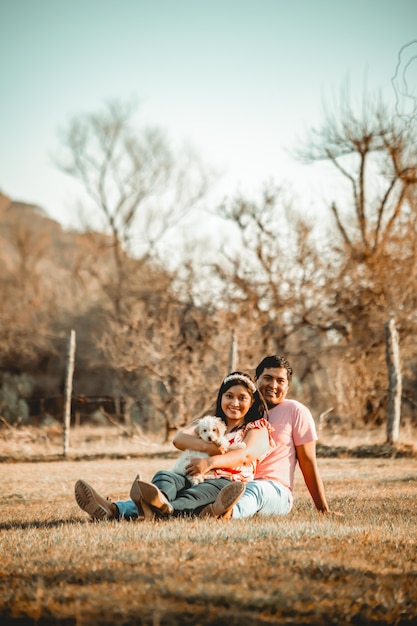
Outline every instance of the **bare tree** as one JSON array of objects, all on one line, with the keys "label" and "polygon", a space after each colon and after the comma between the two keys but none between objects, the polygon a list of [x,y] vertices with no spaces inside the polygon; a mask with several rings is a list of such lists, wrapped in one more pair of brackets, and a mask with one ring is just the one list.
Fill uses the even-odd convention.
[{"label": "bare tree", "polygon": [[396,104],[395,108],[397,115],[406,121],[408,120],[412,121],[416,119],[417,115],[417,98],[414,92],[415,85],[410,85],[410,78],[412,78],[412,65],[417,66],[417,40],[415,39],[402,46],[399,51],[396,68],[391,82],[393,87],[396,99]]},{"label": "bare tree", "polygon": [[126,253],[148,258],[164,235],[205,195],[206,179],[198,160],[194,157],[191,162],[184,154],[174,154],[161,130],[149,127],[140,132],[134,129],[132,121],[134,110],[133,105],[110,101],[102,112],[74,117],[62,134],[63,154],[56,159],[58,167],[81,183],[84,190],[93,204],[93,209],[101,215],[111,236],[115,265],[115,280],[111,292],[115,309],[119,315],[121,309],[125,282],[128,278],[126,271]]},{"label": "bare tree", "polygon": [[[202,356],[194,352],[181,337],[180,326],[188,327],[189,309],[194,307],[185,299],[179,299],[173,287],[175,279],[169,268],[170,256],[162,246],[162,242],[199,203],[207,191],[207,177],[198,158],[188,150],[174,151],[163,133],[156,129],[137,130],[133,123],[134,106],[112,101],[99,113],[75,117],[63,134],[64,155],[56,162],[63,171],[80,181],[95,210],[104,220],[113,254],[114,274],[108,274],[108,259],[106,263],[106,272],[86,258],[77,258],[76,274],[81,278],[87,270],[101,284],[111,306],[104,309],[104,323],[97,336],[98,345],[114,368],[117,391],[123,393],[128,405],[125,416],[128,421],[131,417],[129,407],[139,403],[142,420],[150,426],[163,423],[167,433],[180,421],[187,418],[190,409],[184,404],[186,373]],[[178,247],[178,237],[174,239],[173,247]],[[104,249],[100,258],[107,258]]]},{"label": "bare tree", "polygon": [[[114,319],[102,338],[102,348],[107,357],[114,365],[118,373],[118,382],[125,395],[131,398],[138,409],[142,423],[149,430],[158,431],[164,428],[166,440],[179,427],[207,408],[207,400],[211,400],[219,379],[226,372],[227,351],[218,346],[218,325],[214,311],[195,305],[183,287],[180,297],[174,286],[173,276],[149,265],[145,268],[139,266],[139,261],[132,261],[130,275],[132,279],[128,305],[124,308],[123,325]],[[141,274],[141,285],[135,281],[135,262]],[[127,421],[133,416],[126,415]]]},{"label": "bare tree", "polygon": [[[404,121],[389,112],[381,102],[365,98],[366,104],[363,110],[357,114],[346,95],[342,95],[339,108],[332,112],[327,111],[322,127],[312,130],[299,154],[307,162],[326,160],[340,173],[341,182],[347,184],[348,198],[334,200],[329,206],[341,243],[332,246],[339,270],[338,279],[332,274],[332,282],[328,294],[333,302],[332,311],[339,319],[340,334],[350,338],[350,356],[356,360],[366,354],[368,363],[373,363],[373,379],[370,384],[378,384],[375,368],[383,360],[384,326],[388,320],[405,328],[411,320],[413,308],[411,295],[417,288],[415,271],[410,271],[410,261],[415,258],[416,239],[415,222],[416,204],[410,201],[417,184],[416,124]],[[401,373],[397,372],[395,376],[391,375],[388,384],[401,380]],[[397,434],[389,431],[387,437],[389,441],[396,440]],[[319,314],[308,318],[312,324],[318,323]],[[399,423],[399,416],[389,418],[389,424]],[[399,411],[399,403],[389,403],[392,410]],[[396,355],[400,351],[397,346],[392,349]],[[396,337],[396,333],[390,333],[390,341]],[[390,389],[390,394],[397,396],[395,389]],[[356,343],[356,356],[351,350]]]},{"label": "bare tree", "polygon": [[[317,365],[319,352],[313,347],[319,333],[304,321],[310,310],[314,310],[320,305],[320,286],[323,282],[323,260],[315,242],[313,225],[295,210],[284,190],[270,186],[265,189],[257,202],[239,196],[220,206],[220,214],[237,228],[238,243],[233,250],[230,246],[223,251],[222,258],[214,267],[224,286],[222,297],[225,307],[226,326],[232,327],[239,342],[239,363],[242,368],[252,368],[263,353],[291,353],[291,357],[297,364],[297,371],[300,381],[306,378]],[[311,356],[306,358],[307,351]]]}]

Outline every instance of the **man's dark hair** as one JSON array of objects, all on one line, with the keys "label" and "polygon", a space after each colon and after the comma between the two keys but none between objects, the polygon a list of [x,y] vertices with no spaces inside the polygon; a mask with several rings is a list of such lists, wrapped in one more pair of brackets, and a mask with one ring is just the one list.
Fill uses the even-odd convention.
[{"label": "man's dark hair", "polygon": [[259,364],[256,369],[256,380],[260,377],[265,369],[270,368],[284,368],[287,370],[288,380],[290,382],[292,378],[293,371],[288,361],[283,357],[276,355],[272,355],[264,358]]}]

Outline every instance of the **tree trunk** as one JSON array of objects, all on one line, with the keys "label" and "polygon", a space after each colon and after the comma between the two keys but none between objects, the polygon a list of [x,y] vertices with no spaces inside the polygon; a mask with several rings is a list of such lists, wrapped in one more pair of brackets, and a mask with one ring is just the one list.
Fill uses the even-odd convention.
[{"label": "tree trunk", "polygon": [[392,317],[385,325],[386,357],[388,376],[388,399],[387,422],[387,442],[391,444],[398,441],[401,412],[402,382],[399,341],[398,334],[395,324],[395,321]]},{"label": "tree trunk", "polygon": [[228,369],[228,373],[233,372],[231,371],[236,371],[238,359],[237,346],[237,338],[236,340],[234,329],[231,334],[231,342],[229,354]]}]

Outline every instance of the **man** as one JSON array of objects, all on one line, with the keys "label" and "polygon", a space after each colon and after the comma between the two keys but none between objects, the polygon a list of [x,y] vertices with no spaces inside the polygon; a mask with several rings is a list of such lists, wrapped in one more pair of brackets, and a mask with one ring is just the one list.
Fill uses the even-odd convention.
[{"label": "man", "polygon": [[[232,507],[222,505],[227,501],[220,493],[215,503],[205,508],[204,514],[216,517],[239,518],[251,517],[257,513],[261,515],[284,515],[290,512],[293,502],[293,491],[295,467],[298,461],[306,485],[318,511],[325,513],[330,513],[316,459],[316,445],[317,435],[314,421],[310,410],[299,401],[286,399],[292,376],[292,368],[285,358],[278,356],[266,356],[256,368],[256,383],[268,406],[268,419],[274,430],[271,434],[277,446],[264,458],[258,464],[254,481],[247,483],[245,491],[238,501]],[[208,471],[221,463],[223,467],[232,467],[238,463],[240,451],[236,450],[204,459],[194,459],[187,468],[190,474]]]}]

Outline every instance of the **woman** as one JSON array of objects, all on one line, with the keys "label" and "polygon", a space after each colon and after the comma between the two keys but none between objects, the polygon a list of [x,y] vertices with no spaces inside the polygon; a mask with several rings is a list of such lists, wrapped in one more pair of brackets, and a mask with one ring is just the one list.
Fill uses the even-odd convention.
[{"label": "woman", "polygon": [[[244,492],[244,483],[253,479],[257,461],[268,453],[274,444],[270,434],[271,428],[265,417],[266,405],[253,380],[248,374],[241,372],[232,372],[223,381],[218,392],[215,415],[221,418],[226,424],[226,438],[236,443],[243,441],[247,447],[233,451],[232,467],[214,469],[216,478],[211,478],[193,486],[187,477],[168,470],[163,470],[156,473],[151,482],[142,481],[139,476],[134,481],[130,492],[131,500],[112,503],[103,498],[84,481],[77,481],[75,488],[75,495],[78,505],[95,519],[135,518],[140,519],[152,519],[156,516],[162,517],[199,514],[206,506],[211,505],[219,516],[226,515]],[[205,452],[212,456],[219,454],[219,448],[214,444],[205,442],[193,434],[197,420],[178,432],[173,442],[175,446]],[[216,499],[223,488],[220,500]]]}]

